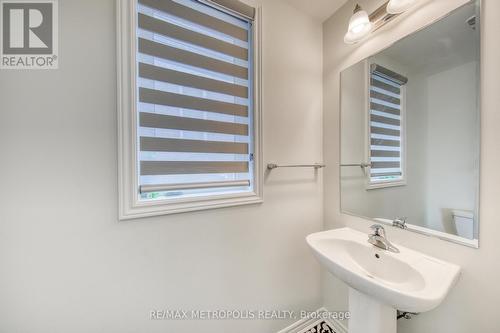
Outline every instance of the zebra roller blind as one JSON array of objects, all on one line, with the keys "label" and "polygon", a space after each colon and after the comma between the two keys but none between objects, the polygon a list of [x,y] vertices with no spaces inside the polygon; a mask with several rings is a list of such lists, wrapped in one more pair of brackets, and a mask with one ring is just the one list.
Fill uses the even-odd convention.
[{"label": "zebra roller blind", "polygon": [[404,85],[408,82],[405,77],[377,64],[372,64],[370,70],[370,161],[371,165],[370,172],[370,183],[390,182],[403,180],[403,158],[404,154],[403,149],[403,112],[404,108],[403,101],[403,93]]},{"label": "zebra roller blind", "polygon": [[[137,77],[138,143],[139,186],[141,198],[148,199],[253,190],[253,168],[252,47],[252,21],[253,9],[240,3],[228,1],[222,4],[226,9],[231,4],[239,4],[225,11],[219,7],[192,0],[138,0],[137,11]],[[240,16],[233,14],[236,9],[244,9],[244,15]]]}]

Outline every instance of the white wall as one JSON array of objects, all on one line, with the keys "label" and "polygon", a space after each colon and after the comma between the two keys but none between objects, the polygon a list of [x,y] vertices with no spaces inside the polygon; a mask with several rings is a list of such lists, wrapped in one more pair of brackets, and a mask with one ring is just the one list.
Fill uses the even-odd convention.
[{"label": "white wall", "polygon": [[[0,78],[0,328],[0,332],[190,332],[203,327],[203,332],[272,332],[288,325],[289,321],[224,321],[202,322],[171,321],[151,322],[148,313],[153,309],[316,309],[320,304],[320,270],[303,240],[307,234],[321,229],[323,221],[321,171],[315,179],[313,170],[277,170],[265,178],[265,204],[120,222],[117,218],[117,161],[115,27],[115,2],[111,0],[60,0],[60,69],[48,71],[0,71]],[[322,24],[313,21],[282,1],[263,0],[264,144],[265,161],[292,162],[322,161]]]},{"label": "white wall", "polygon": [[476,76],[477,62],[470,62],[427,77],[424,82],[427,90],[427,105],[426,112],[428,121],[427,125],[428,129],[426,139],[427,164],[425,173],[427,177],[426,186],[427,215],[426,219],[431,228],[448,232],[456,232],[452,216],[452,209],[467,210],[473,212],[475,207],[476,157],[477,143],[475,126],[477,122],[477,116],[470,110],[475,110],[477,106],[476,90],[477,84]]},{"label": "white wall", "polygon": [[[500,34],[500,21],[498,17],[500,2],[493,0],[482,0],[482,94],[481,172],[480,249],[474,249],[400,230],[389,228],[388,235],[391,240],[417,250],[460,265],[463,270],[460,280],[439,308],[406,321],[399,321],[399,333],[444,333],[499,332],[500,320],[497,313],[497,306],[500,295],[500,271],[498,264],[500,257],[498,210],[498,199],[500,195],[500,187],[498,143],[500,139],[500,114],[497,109],[500,102],[498,75],[500,71],[500,46],[497,39]],[[411,11],[392,22],[365,41],[355,46],[348,46],[342,41],[354,4],[358,2],[369,11],[375,9],[382,1],[357,1],[351,0],[323,24],[324,52],[324,154],[326,163],[330,166],[325,173],[325,217],[326,229],[345,226],[368,232],[369,221],[340,213],[339,204],[339,118],[339,77],[340,71],[385,48],[395,41],[446,14],[467,1],[457,0],[423,1]],[[323,278],[324,304],[332,310],[347,310],[347,289],[345,285],[325,272]]]},{"label": "white wall", "polygon": [[[367,75],[367,61],[361,61],[341,73],[341,80],[343,88],[340,93],[340,97],[341,109],[346,111],[340,115],[341,141],[340,162],[346,165],[363,163],[367,161],[366,153],[367,145],[367,110],[366,99],[367,93],[365,84]],[[367,170],[363,169],[358,166],[345,166],[340,169],[342,182],[341,181],[342,205],[343,211],[354,213],[364,216],[373,216],[374,211],[373,202],[366,190]]]}]

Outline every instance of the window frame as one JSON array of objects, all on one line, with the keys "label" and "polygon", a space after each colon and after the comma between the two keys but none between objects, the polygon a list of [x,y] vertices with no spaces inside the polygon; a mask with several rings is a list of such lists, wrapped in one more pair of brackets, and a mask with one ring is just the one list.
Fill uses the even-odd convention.
[{"label": "window frame", "polygon": [[[371,181],[371,168],[367,168],[366,179],[366,190],[378,189],[392,187],[405,186],[407,183],[406,171],[407,159],[407,149],[406,112],[406,98],[407,84],[400,86],[401,92],[401,103],[400,107],[401,127],[400,134],[401,142],[401,173],[402,171],[401,179],[393,180]],[[371,85],[371,78],[372,74],[370,70],[371,66],[376,62],[367,61],[366,64],[365,86],[366,96],[366,101],[365,105],[366,109],[366,128],[365,133],[367,133],[367,137],[365,141],[366,145],[365,153],[367,162],[371,164],[371,103],[370,99]]]},{"label": "window frame", "polygon": [[252,24],[252,32],[251,39],[253,50],[253,60],[252,65],[253,73],[253,98],[251,102],[253,114],[253,157],[254,161],[253,174],[253,191],[177,198],[162,200],[139,200],[138,162],[138,149],[137,128],[138,124],[137,95],[137,28],[137,0],[117,0],[117,97],[118,143],[118,165],[119,219],[124,220],[152,216],[163,215],[250,204],[255,204],[263,202],[262,126],[262,107],[261,98],[262,94],[261,71],[262,56],[261,51],[261,7],[256,8],[255,20]]}]

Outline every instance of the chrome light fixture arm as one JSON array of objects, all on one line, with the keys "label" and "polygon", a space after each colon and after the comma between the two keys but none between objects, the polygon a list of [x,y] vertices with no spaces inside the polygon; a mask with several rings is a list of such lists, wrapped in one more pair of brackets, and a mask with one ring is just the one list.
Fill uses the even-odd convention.
[{"label": "chrome light fixture arm", "polygon": [[359,4],[356,4],[352,17],[350,19],[347,33],[344,37],[344,42],[347,44],[354,44],[360,41],[372,32],[377,30],[393,19],[406,11],[415,4],[419,0],[389,0],[382,5],[370,14],[363,10]]}]

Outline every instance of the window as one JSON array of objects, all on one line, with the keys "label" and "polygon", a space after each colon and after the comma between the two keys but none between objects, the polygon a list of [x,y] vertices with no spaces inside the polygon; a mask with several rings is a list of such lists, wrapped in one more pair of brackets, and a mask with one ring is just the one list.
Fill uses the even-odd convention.
[{"label": "window", "polygon": [[372,64],[370,70],[369,137],[369,157],[370,163],[369,184],[369,188],[374,188],[386,186],[390,186],[403,185],[405,180],[404,168],[405,164],[404,158],[405,154],[404,147],[404,114],[405,86],[407,79],[403,76],[388,69],[376,64]]},{"label": "window", "polygon": [[259,52],[254,8],[233,0],[120,0],[119,4],[120,18],[119,34],[120,60],[119,93],[120,191],[120,215],[122,219],[261,202],[261,193],[259,89]]}]

